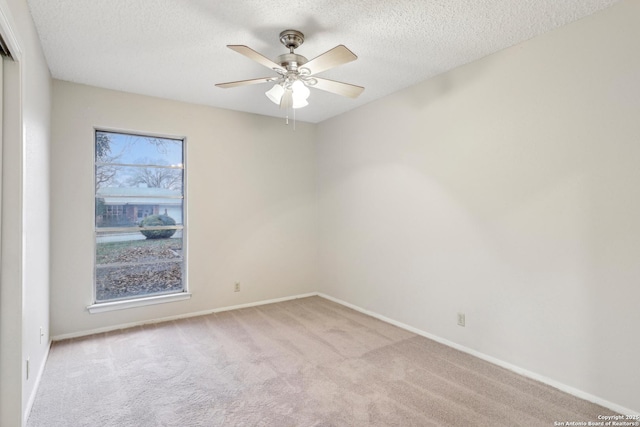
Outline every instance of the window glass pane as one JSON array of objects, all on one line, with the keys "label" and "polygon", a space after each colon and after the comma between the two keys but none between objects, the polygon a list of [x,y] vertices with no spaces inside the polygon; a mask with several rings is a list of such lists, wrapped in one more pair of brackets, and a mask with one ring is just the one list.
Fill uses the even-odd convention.
[{"label": "window glass pane", "polygon": [[179,292],[183,289],[182,282],[182,262],[162,262],[156,263],[135,265],[131,266],[103,267],[97,266],[96,271],[96,301],[104,301]]},{"label": "window glass pane", "polygon": [[185,290],[183,234],[184,188],[183,140],[95,131],[95,236],[96,240],[95,287],[96,302],[137,298],[152,295],[181,292]]},{"label": "window glass pane", "polygon": [[139,263],[169,260],[180,260],[183,256],[182,230],[161,230],[172,235],[171,238],[166,238],[148,239],[139,232],[121,232],[99,233],[96,240],[96,262],[98,266],[109,264]]},{"label": "window glass pane", "polygon": [[127,164],[158,165],[182,165],[183,161],[183,141],[172,139],[98,131],[96,133],[96,162]]}]

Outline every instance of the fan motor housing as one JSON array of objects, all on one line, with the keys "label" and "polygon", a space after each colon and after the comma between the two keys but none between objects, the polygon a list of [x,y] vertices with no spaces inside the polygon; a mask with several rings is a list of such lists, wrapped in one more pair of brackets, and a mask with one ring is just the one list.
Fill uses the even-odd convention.
[{"label": "fan motor housing", "polygon": [[293,53],[289,53],[287,54],[283,54],[278,57],[276,62],[283,67],[290,71],[296,71],[300,67],[308,62],[308,61],[304,56]]}]

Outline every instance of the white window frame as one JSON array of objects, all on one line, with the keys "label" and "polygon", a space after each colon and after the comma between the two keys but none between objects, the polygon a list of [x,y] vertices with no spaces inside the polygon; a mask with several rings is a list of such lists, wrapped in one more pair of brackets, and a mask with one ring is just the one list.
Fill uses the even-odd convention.
[{"label": "white window frame", "polygon": [[[96,205],[95,201],[97,196],[94,184],[93,205],[93,254],[94,260],[93,265],[92,298],[93,303],[87,306],[88,311],[92,314],[111,311],[185,300],[192,298],[188,285],[188,253],[187,211],[187,138],[183,136],[177,136],[135,131],[118,130],[99,127],[93,129],[93,180],[95,184],[97,163],[96,159],[96,140],[97,132],[111,133],[154,138],[162,138],[182,141],[182,225],[173,227],[158,227],[158,229],[173,228],[181,230],[182,234],[182,290],[165,294],[154,294],[146,296],[134,296],[127,298],[102,301],[97,301],[96,282],[97,274],[97,240],[98,232],[123,230],[123,227],[96,227]],[[133,166],[124,164],[120,166]]]}]

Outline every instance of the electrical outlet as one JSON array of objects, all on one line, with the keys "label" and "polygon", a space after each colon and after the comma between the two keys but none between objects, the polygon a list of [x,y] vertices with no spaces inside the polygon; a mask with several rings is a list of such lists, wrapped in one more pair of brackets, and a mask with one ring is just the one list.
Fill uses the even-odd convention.
[{"label": "electrical outlet", "polygon": [[463,313],[458,313],[457,316],[457,324],[460,326],[464,327],[465,325],[465,314]]},{"label": "electrical outlet", "polygon": [[234,292],[240,292],[240,283],[238,282],[236,282],[234,286]]}]

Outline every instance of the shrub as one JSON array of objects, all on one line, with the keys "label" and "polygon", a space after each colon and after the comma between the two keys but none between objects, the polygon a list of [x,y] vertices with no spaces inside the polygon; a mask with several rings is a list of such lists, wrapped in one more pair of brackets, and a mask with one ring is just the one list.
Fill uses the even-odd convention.
[{"label": "shrub", "polygon": [[[150,215],[143,219],[140,225],[142,227],[165,226],[171,226],[176,225],[175,220],[167,215]],[[164,239],[169,238],[177,231],[174,229],[168,229],[164,230],[140,230],[143,235],[148,239]]]}]

